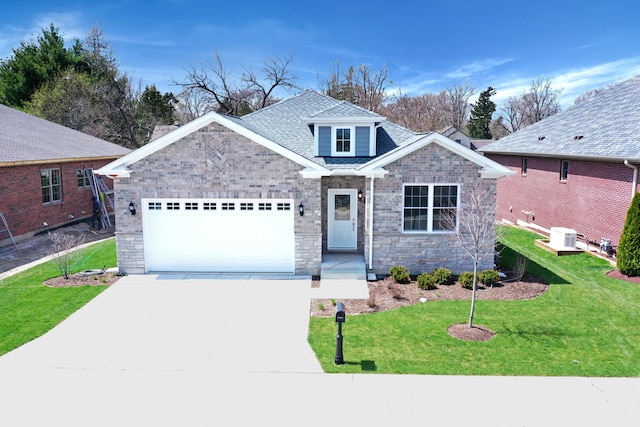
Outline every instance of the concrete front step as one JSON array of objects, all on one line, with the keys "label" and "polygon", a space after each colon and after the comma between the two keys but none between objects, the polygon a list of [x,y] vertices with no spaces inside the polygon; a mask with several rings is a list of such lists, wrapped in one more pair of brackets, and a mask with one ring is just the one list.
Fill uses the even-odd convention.
[{"label": "concrete front step", "polygon": [[366,280],[367,276],[366,271],[366,266],[363,254],[324,254],[321,266],[321,279],[351,279]]}]

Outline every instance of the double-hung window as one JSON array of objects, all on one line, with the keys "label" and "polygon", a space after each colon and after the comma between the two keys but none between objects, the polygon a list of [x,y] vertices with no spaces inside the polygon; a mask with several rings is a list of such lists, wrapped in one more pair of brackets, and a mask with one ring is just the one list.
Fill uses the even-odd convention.
[{"label": "double-hung window", "polygon": [[50,204],[61,201],[62,196],[61,181],[60,169],[41,169],[41,179],[42,201],[43,204]]},{"label": "double-hung window", "polygon": [[459,185],[420,184],[422,185],[404,185],[403,227],[403,231],[408,232],[447,232],[456,231],[458,226],[458,205]]},{"label": "double-hung window", "polygon": [[90,183],[89,176],[84,172],[86,171],[82,169],[78,169],[77,171],[76,169],[76,175],[78,188],[90,187]]},{"label": "double-hung window", "polygon": [[351,156],[355,155],[355,129],[351,127],[335,127],[333,135],[333,142],[332,155],[337,156]]}]

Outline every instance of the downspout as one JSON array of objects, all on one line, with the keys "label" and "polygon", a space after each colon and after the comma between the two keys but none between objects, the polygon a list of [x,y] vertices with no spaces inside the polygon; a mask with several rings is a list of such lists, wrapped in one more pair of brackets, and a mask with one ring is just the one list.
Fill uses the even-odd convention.
[{"label": "downspout", "polygon": [[368,216],[369,224],[369,270],[373,269],[373,263],[372,259],[373,255],[373,222],[374,188],[374,184],[375,174],[371,172],[370,183],[370,188],[368,200],[369,202],[369,218]]},{"label": "downspout", "polygon": [[635,196],[638,182],[638,167],[632,164],[627,160],[624,160],[624,165],[634,170],[633,175],[633,183],[631,196],[632,198]]}]

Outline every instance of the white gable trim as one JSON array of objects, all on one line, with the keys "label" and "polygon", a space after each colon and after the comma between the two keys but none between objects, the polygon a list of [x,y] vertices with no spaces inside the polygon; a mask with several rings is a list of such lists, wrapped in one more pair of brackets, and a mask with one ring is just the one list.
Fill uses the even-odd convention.
[{"label": "white gable trim", "polygon": [[290,160],[303,166],[308,170],[328,171],[327,169],[292,151],[250,130],[230,119],[215,112],[211,112],[194,120],[134,151],[114,161],[95,171],[97,174],[109,176],[128,177],[125,171],[128,171],[127,167],[157,152],[190,134],[210,124],[215,122],[277,153]]},{"label": "white gable trim", "polygon": [[512,175],[513,171],[488,158],[449,139],[436,132],[424,135],[418,135],[399,147],[358,168],[359,172],[367,172],[382,168],[387,165],[430,144],[434,143],[482,167],[481,176],[484,178],[497,178]]}]

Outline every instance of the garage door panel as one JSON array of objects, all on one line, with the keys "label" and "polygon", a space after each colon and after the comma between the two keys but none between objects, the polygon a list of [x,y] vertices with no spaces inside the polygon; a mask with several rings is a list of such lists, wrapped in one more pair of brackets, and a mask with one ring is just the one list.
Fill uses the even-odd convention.
[{"label": "garage door panel", "polygon": [[[143,219],[146,271],[255,272],[294,272],[295,260],[292,200],[230,199],[144,199]],[[204,206],[211,207],[205,211]],[[258,206],[266,208],[261,211]],[[192,207],[187,211],[186,206]]]}]

